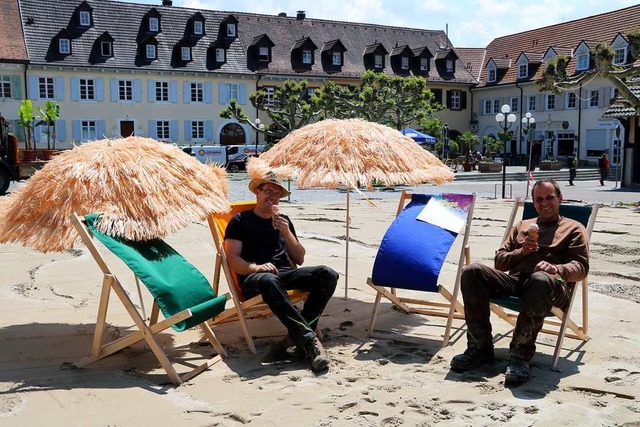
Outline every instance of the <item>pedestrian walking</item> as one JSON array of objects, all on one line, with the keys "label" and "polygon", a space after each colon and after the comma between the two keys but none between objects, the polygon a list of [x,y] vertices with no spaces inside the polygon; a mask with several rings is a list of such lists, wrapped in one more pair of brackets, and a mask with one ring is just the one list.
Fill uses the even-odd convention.
[{"label": "pedestrian walking", "polygon": [[604,186],[604,180],[609,176],[610,172],[610,163],[608,157],[606,153],[603,153],[601,158],[599,159],[598,160],[598,164],[600,175],[600,182],[601,186]]},{"label": "pedestrian walking", "polygon": [[572,186],[574,185],[573,181],[575,180],[577,173],[578,160],[576,152],[575,152],[570,156],[568,157],[569,177],[569,185]]}]

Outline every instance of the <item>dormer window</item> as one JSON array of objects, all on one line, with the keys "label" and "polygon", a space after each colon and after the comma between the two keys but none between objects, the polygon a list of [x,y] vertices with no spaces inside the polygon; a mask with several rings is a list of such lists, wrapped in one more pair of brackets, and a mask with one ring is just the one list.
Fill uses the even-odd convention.
[{"label": "dormer window", "polygon": [[223,48],[216,48],[215,51],[216,58],[216,62],[222,63],[226,62],[225,59],[225,49]]},{"label": "dormer window", "polygon": [[261,61],[269,61],[270,55],[269,48],[267,47],[261,47],[259,48],[259,52],[258,59]]},{"label": "dormer window", "polygon": [[622,47],[618,48],[615,48],[615,53],[612,62],[615,65],[622,65],[626,63],[626,55],[627,51],[626,47]]},{"label": "dormer window", "polygon": [[159,32],[159,18],[157,17],[149,17],[149,31],[152,32]]},{"label": "dormer window", "polygon": [[577,55],[576,70],[587,70],[589,67],[589,55],[590,54],[586,53],[584,54]]},{"label": "dormer window", "polygon": [[401,67],[404,71],[405,70],[409,69],[409,58],[407,57],[402,57],[401,60]]},{"label": "dormer window", "polygon": [[202,35],[204,26],[202,21],[194,21],[193,24],[193,31],[195,35]]},{"label": "dormer window", "polygon": [[374,56],[374,67],[377,68],[382,68],[383,66],[383,55],[379,55],[379,54]]},{"label": "dormer window", "polygon": [[190,61],[191,59],[191,48],[186,46],[182,46],[184,47],[181,47],[181,59],[184,61]]},{"label": "dormer window", "polygon": [[234,23],[228,23],[226,27],[226,33],[227,37],[236,37],[237,29],[236,24]]},{"label": "dormer window", "polygon": [[342,56],[341,52],[333,52],[332,55],[332,65],[337,66],[341,66],[342,64]]},{"label": "dormer window", "polygon": [[70,39],[64,38],[60,38],[59,41],[59,53],[64,54],[70,54],[71,52],[71,44]]},{"label": "dormer window", "polygon": [[520,79],[526,78],[528,75],[528,65],[529,64],[526,63],[518,65],[518,71],[517,78]]},{"label": "dormer window", "polygon": [[490,82],[495,82],[497,78],[497,70],[494,68],[489,68],[487,73],[487,81]]},{"label": "dormer window", "polygon": [[102,41],[100,44],[100,50],[101,56],[107,57],[111,57],[112,55],[112,46],[111,42],[107,41]]},{"label": "dormer window", "polygon": [[146,59],[151,60],[156,59],[157,54],[156,51],[156,46],[152,44],[147,44],[145,50],[146,55]]},{"label": "dormer window", "polygon": [[447,59],[446,62],[446,72],[451,73],[455,72],[454,71],[454,61],[451,59]]},{"label": "dormer window", "polygon": [[428,69],[429,63],[429,59],[427,58],[420,58],[420,70],[423,71],[427,71]]},{"label": "dormer window", "polygon": [[313,55],[311,50],[304,50],[302,53],[302,63],[305,64],[312,64]]},{"label": "dormer window", "polygon": [[79,25],[84,27],[88,27],[91,26],[91,16],[90,12],[86,11],[80,11],[79,16]]}]

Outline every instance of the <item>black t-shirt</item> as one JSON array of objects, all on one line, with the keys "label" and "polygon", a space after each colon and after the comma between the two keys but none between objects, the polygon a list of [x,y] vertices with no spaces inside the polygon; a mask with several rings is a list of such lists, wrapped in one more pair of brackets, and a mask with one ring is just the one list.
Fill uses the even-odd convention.
[{"label": "black t-shirt", "polygon": [[[255,214],[252,210],[236,213],[227,226],[225,233],[225,239],[232,239],[242,242],[242,246],[241,257],[246,261],[261,264],[270,262],[276,266],[280,272],[292,268],[287,256],[285,242],[279,230],[275,229],[271,218],[264,219]],[[286,215],[281,215],[289,221],[289,227],[293,234],[297,237],[293,224]],[[246,276],[237,275],[241,284]]]}]

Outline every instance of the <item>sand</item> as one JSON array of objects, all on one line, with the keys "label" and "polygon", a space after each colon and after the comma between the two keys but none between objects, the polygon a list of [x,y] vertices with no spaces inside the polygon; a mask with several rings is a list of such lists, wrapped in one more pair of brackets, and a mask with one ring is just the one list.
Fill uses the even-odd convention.
[{"label": "sand", "polygon": [[[498,360],[494,366],[461,374],[449,371],[449,360],[466,347],[463,322],[455,321],[452,345],[441,348],[445,318],[403,314],[384,301],[372,338],[366,334],[375,294],[366,284],[380,240],[395,214],[397,200],[377,200],[378,208],[352,196],[348,300],[344,299],[345,204],[340,202],[281,205],[281,212],[292,217],[307,252],[306,265],[327,264],[342,274],[339,286],[320,323],[332,363],[329,371],[315,376],[302,361],[265,365],[247,349],[236,322],[215,329],[230,356],[180,387],[174,387],[146,345],[140,343],[82,369],[71,369],[68,364],[89,355],[102,277],[92,258],[83,247],[57,254],[44,254],[14,245],[0,245],[0,426],[60,425],[71,426],[238,426],[244,424],[266,426],[534,425],[539,426],[640,425],[640,214],[632,208],[602,207],[592,238],[589,308],[589,342],[566,339],[557,371],[550,368],[555,337],[540,335],[529,382],[519,388],[507,388],[503,385],[511,328],[499,319],[492,317]],[[501,238],[511,206],[510,201],[478,199],[470,239],[473,261],[490,262]],[[209,277],[213,276],[213,243],[205,223],[195,223],[166,240]],[[181,333],[165,332],[159,338],[180,373],[213,350],[197,344],[201,334],[195,329]],[[285,330],[272,316],[249,323],[260,355]],[[114,338],[132,329],[133,323],[115,296],[110,302],[108,335]],[[135,284],[126,269],[108,256],[132,298],[136,296]],[[451,290],[456,258],[450,254],[440,281]],[[148,312],[151,302],[147,297],[144,303]],[[580,315],[579,304],[572,315]]]}]

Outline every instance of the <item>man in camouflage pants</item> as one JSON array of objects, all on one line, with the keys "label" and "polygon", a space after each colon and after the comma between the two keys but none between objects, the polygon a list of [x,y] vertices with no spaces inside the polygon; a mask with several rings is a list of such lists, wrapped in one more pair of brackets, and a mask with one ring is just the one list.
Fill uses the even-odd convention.
[{"label": "man in camouflage pants", "polygon": [[[559,216],[559,206],[562,200],[561,190],[554,180],[542,180],[535,183],[532,192],[533,203],[539,217],[522,221],[515,225],[510,235],[496,253],[494,261],[495,269],[475,262],[463,270],[461,284],[467,327],[467,350],[462,354],[456,355],[451,362],[451,370],[458,372],[466,371],[494,361],[494,355],[489,304],[490,298],[514,295],[521,299],[521,308],[510,345],[510,361],[505,374],[505,385],[518,385],[527,381],[529,377],[529,362],[535,353],[535,340],[551,307],[565,308],[569,301],[569,287],[586,277],[589,268],[587,232],[580,222]],[[533,224],[538,225],[538,233],[530,230]]]}]

